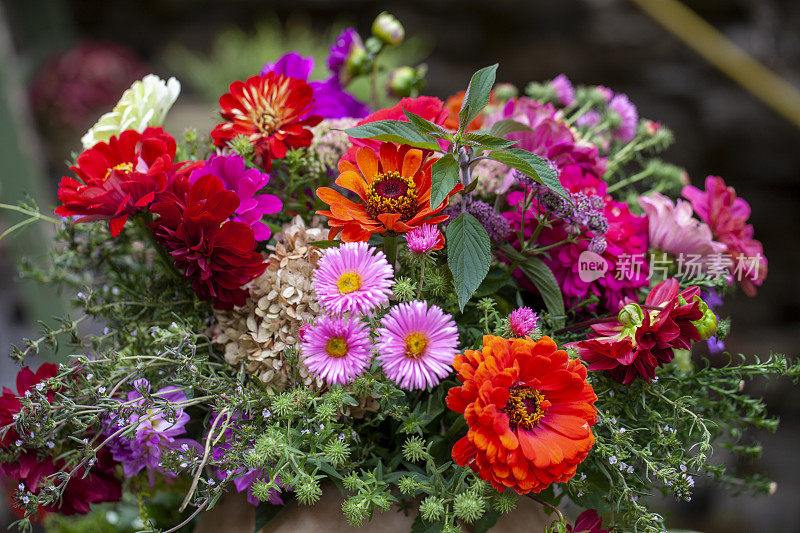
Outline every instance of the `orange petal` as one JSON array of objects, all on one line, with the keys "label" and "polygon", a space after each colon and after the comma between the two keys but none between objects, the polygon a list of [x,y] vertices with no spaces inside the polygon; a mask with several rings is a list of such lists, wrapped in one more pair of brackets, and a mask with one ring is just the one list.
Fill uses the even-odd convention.
[{"label": "orange petal", "polygon": [[340,193],[328,187],[319,187],[316,192],[317,196],[325,203],[332,206],[339,204],[345,207],[351,208],[356,206],[357,204],[346,198]]},{"label": "orange petal", "polygon": [[346,171],[339,175],[336,180],[335,183],[340,186],[348,189],[358,194],[362,201],[366,201],[366,183],[361,175],[354,171]]},{"label": "orange petal", "polygon": [[405,177],[410,177],[415,175],[421,166],[422,160],[422,152],[417,149],[411,149],[406,153],[402,163],[401,175]]},{"label": "orange petal", "polygon": [[394,172],[398,170],[397,160],[398,156],[397,149],[393,143],[384,142],[380,146],[379,150],[381,166],[384,172]]},{"label": "orange petal", "polygon": [[363,241],[365,242],[369,240],[371,233],[360,226],[356,224],[350,224],[345,226],[342,232],[342,240],[346,242],[356,242]]},{"label": "orange petal", "polygon": [[383,223],[387,230],[394,231],[401,217],[401,213],[383,213],[377,216],[381,223]]},{"label": "orange petal", "polygon": [[367,147],[360,147],[357,152],[357,160],[358,166],[361,172],[366,179],[367,182],[372,182],[378,172],[379,165],[379,161],[377,156],[373,150]]}]

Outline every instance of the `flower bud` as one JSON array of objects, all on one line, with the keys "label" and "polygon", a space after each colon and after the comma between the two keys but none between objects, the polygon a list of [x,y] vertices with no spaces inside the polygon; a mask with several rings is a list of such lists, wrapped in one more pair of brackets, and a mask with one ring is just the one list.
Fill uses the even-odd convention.
[{"label": "flower bud", "polygon": [[495,86],[494,91],[494,95],[496,99],[502,102],[506,102],[514,98],[518,95],[518,91],[517,87],[510,83],[500,83]]},{"label": "flower bud", "polygon": [[631,303],[626,305],[625,305],[618,315],[618,319],[624,326],[639,326],[642,324],[644,317],[644,313],[641,307],[636,303]]},{"label": "flower bud", "polygon": [[717,316],[699,296],[695,296],[695,300],[699,302],[699,307],[703,314],[701,319],[692,322],[698,330],[702,340],[706,340],[717,333]]},{"label": "flower bud", "polygon": [[387,44],[394,46],[398,45],[403,41],[405,33],[402,24],[392,15],[385,11],[377,16],[372,25],[372,33],[382,41]]},{"label": "flower bud", "polygon": [[400,98],[410,96],[416,85],[418,78],[416,70],[408,65],[392,70],[389,75],[388,87],[390,94]]}]

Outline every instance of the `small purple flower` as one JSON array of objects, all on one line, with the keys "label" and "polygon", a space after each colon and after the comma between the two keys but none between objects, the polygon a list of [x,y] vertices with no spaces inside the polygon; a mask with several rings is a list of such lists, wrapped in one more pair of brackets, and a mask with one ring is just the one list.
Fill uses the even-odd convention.
[{"label": "small purple flower", "polygon": [[233,154],[225,156],[213,155],[204,162],[203,166],[192,172],[189,179],[192,184],[202,177],[209,174],[219,177],[227,189],[236,193],[240,202],[232,218],[253,228],[256,241],[262,241],[269,239],[271,233],[269,227],[262,220],[264,215],[276,213],[282,209],[282,202],[278,197],[270,194],[257,194],[270,181],[270,175],[262,172],[256,168],[247,169],[244,160],[241,156]]},{"label": "small purple flower", "polygon": [[601,119],[601,116],[599,112],[593,109],[591,109],[579,117],[578,118],[575,123],[578,127],[589,128],[593,127],[599,123]]},{"label": "small purple flower", "polygon": [[[346,65],[349,58],[354,54],[365,50],[364,45],[360,36],[354,28],[346,28],[336,39],[330,50],[327,62],[329,70],[332,74],[336,75],[342,84],[346,85],[349,76],[346,70]],[[345,68],[345,72],[341,71]]]},{"label": "small purple flower", "polygon": [[555,77],[550,83],[551,88],[555,90],[559,103],[563,106],[569,106],[575,101],[575,94],[574,87],[566,75],[562,73]]},{"label": "small purple flower", "polygon": [[[467,198],[460,201],[467,201],[466,212],[474,216],[487,232],[490,238],[498,243],[502,241],[512,232],[510,223],[490,205],[484,201]],[[443,223],[441,227],[446,228],[449,223],[454,220],[462,213],[463,209],[460,202],[452,204],[446,208],[442,213],[451,217]]]},{"label": "small purple flower", "polygon": [[509,322],[510,328],[513,334],[518,337],[523,337],[531,334],[536,327],[538,320],[538,315],[531,309],[527,307],[520,307],[512,312],[509,316]]},{"label": "small purple flower", "polygon": [[262,69],[261,74],[263,76],[270,72],[274,72],[287,76],[300,79],[307,81],[314,68],[315,63],[312,57],[305,58],[297,52],[293,51],[282,56],[274,63],[266,63]]},{"label": "small purple flower", "polygon": [[[168,477],[177,477],[177,474],[163,470],[160,459],[166,451],[183,449],[187,451],[193,449],[202,452],[202,445],[191,439],[182,439],[174,438],[185,433],[185,427],[191,418],[179,407],[173,405],[171,409],[164,408],[166,403],[173,404],[187,400],[186,394],[176,387],[169,386],[151,394],[149,381],[140,378],[133,383],[134,390],[127,394],[126,408],[132,408],[134,412],[126,418],[108,423],[109,428],[108,432],[113,432],[117,427],[135,423],[135,428],[131,438],[120,436],[114,437],[109,444],[109,449],[114,459],[123,464],[123,472],[126,478],[131,478],[146,468],[151,488],[154,484],[156,471]],[[146,395],[154,399],[145,398],[142,392]]]},{"label": "small purple flower", "polygon": [[614,136],[625,142],[630,142],[635,137],[639,120],[637,108],[630,101],[627,95],[618,92],[609,102],[608,108],[618,114],[620,118],[620,123],[614,132]]}]

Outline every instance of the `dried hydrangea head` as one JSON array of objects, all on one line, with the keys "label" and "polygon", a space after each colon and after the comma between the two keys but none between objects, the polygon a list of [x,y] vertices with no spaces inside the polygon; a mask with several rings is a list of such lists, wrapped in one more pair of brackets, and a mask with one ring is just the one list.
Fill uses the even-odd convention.
[{"label": "dried hydrangea head", "polygon": [[343,130],[357,125],[359,119],[351,118],[342,118],[340,119],[325,119],[316,126],[312,128],[313,138],[310,146],[306,150],[306,155],[301,161],[308,172],[317,175],[336,174],[338,162],[351,145],[349,137]]},{"label": "dried hydrangea head", "polygon": [[[246,286],[250,295],[245,305],[230,311],[217,311],[215,315],[217,320],[211,331],[214,342],[224,346],[226,362],[233,365],[245,365],[248,372],[280,391],[289,384],[289,367],[284,355],[285,348],[298,346],[300,330],[304,323],[311,323],[320,315],[320,308],[313,290],[312,274],[322,254],[322,250],[308,243],[326,239],[327,231],[322,228],[306,226],[301,217],[297,216],[276,236],[277,244],[268,259],[269,264],[265,272]],[[305,386],[322,386],[309,372],[305,365],[299,362],[299,375]]]}]

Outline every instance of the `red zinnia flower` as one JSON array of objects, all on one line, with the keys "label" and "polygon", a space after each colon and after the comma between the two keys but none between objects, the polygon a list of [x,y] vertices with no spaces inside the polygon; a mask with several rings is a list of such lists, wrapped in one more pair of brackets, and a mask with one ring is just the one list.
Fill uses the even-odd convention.
[{"label": "red zinnia flower", "polygon": [[[23,396],[40,382],[46,379],[53,377],[57,374],[57,365],[50,363],[43,363],[35,373],[28,367],[23,367],[17,375],[16,381],[17,391],[16,393],[10,389],[4,387],[0,400],[0,429],[14,424],[14,415],[21,411],[22,405],[19,398]],[[18,434],[13,427],[8,429],[4,437],[0,441],[0,448],[3,448],[18,438]]]},{"label": "red zinnia flower", "polygon": [[704,318],[699,303],[700,288],[692,286],[679,293],[679,284],[673,277],[654,286],[644,302],[647,307],[659,307],[659,310],[643,309],[636,304],[627,305],[620,314],[622,320],[592,325],[592,338],[575,343],[581,358],[589,364],[589,371],[606,370],[610,377],[625,384],[629,384],[638,376],[650,382],[655,376],[655,368],[671,361],[674,356],[673,348],[688,349],[692,343],[701,340],[701,336],[693,322]]},{"label": "red zinnia flower", "polygon": [[171,190],[152,205],[151,211],[161,216],[150,226],[157,241],[164,246],[174,259],[176,267],[184,271],[184,277],[191,280],[193,289],[201,299],[214,301],[216,307],[229,309],[236,305],[244,305],[248,293],[241,287],[262,273],[266,267],[262,255],[254,251],[256,243],[252,228],[244,223],[229,220],[240,203],[235,192],[226,190],[221,178],[213,175],[204,175],[191,184],[186,176],[182,175],[175,181]]},{"label": "red zinnia flower", "polygon": [[610,533],[614,530],[613,526],[607,529],[602,529],[602,520],[598,514],[597,511],[592,509],[593,510],[587,510],[580,514],[577,518],[574,525],[567,525],[567,533]]},{"label": "red zinnia flower", "polygon": [[85,222],[109,219],[109,229],[114,237],[120,233],[129,215],[145,209],[162,192],[168,187],[176,148],[175,140],[161,128],[148,128],[142,133],[132,130],[123,131],[118,137],[111,137],[108,143],[101,142],[80,154],[75,165],[70,167],[80,179],[63,176],[59,187],[58,196],[63,205],[56,208],[55,213],[61,216],[77,216],[76,222]]},{"label": "red zinnia flower", "polygon": [[285,157],[288,149],[300,148],[310,146],[313,134],[308,128],[317,125],[323,118],[318,115],[308,115],[314,103],[314,91],[305,80],[290,77],[274,72],[270,72],[262,76],[253,76],[244,81],[236,81],[229,85],[229,92],[221,96],[219,100],[221,115],[226,122],[219,124],[212,130],[211,135],[215,144],[222,147],[229,141],[239,135],[246,135],[254,147],[256,155],[260,157],[265,170],[270,170],[272,158],[279,159]]},{"label": "red zinnia flower", "polygon": [[468,433],[453,446],[452,455],[456,463],[470,468],[500,491],[509,487],[520,493],[539,492],[554,482],[565,482],[575,475],[577,466],[585,459],[595,440],[590,428],[596,421],[597,413],[593,404],[598,399],[587,379],[587,371],[579,360],[572,360],[547,336],[535,342],[530,339],[506,339],[486,335],[481,351],[468,350],[456,356],[454,367],[463,386],[451,388],[446,399],[449,408],[463,414],[469,427]]}]

